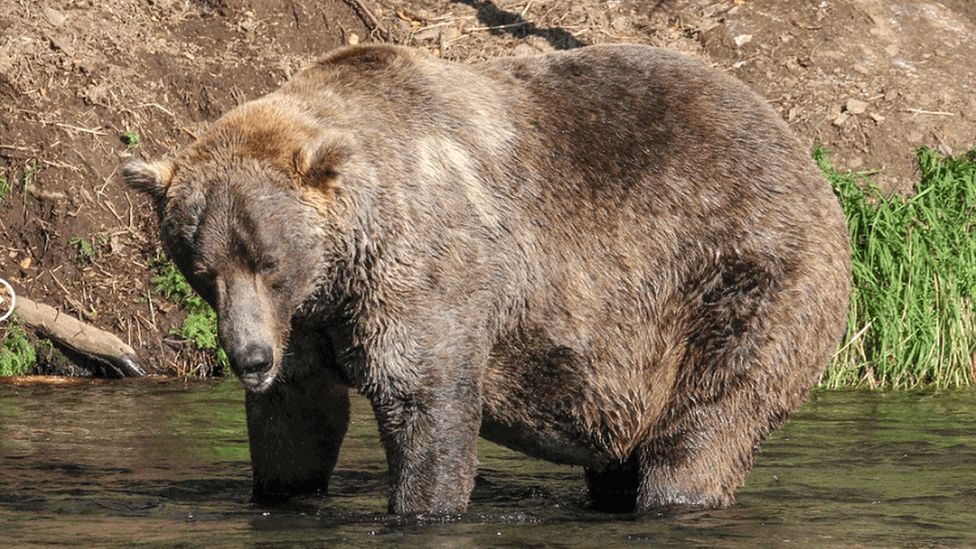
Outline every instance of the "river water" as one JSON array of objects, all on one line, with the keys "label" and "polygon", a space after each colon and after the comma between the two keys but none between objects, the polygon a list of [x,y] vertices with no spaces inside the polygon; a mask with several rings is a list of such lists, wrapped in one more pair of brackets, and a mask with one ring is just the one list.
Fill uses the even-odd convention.
[{"label": "river water", "polygon": [[235,381],[217,382],[129,382],[76,385],[0,385],[0,544],[7,547],[28,544],[262,546],[318,545],[355,547],[384,544],[433,546],[573,546],[612,547],[669,543],[715,546],[789,545],[808,546],[976,545],[976,391],[941,394],[816,392],[787,426],[769,439],[734,507],[670,517],[601,514],[587,509],[581,470],[534,460],[484,441],[480,445],[481,472],[468,515],[434,522],[387,516],[385,462],[368,404],[361,398],[354,399],[353,419],[328,498],[303,498],[278,507],[256,507],[249,502],[250,479],[242,390]]}]

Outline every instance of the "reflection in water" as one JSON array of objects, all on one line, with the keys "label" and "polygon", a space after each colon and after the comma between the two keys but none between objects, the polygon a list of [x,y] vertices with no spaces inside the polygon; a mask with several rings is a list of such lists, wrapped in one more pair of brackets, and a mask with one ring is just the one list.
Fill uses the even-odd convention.
[{"label": "reflection in water", "polygon": [[935,395],[820,392],[787,425],[768,442],[734,508],[669,517],[598,514],[587,509],[581,470],[539,461],[482,441],[480,474],[469,514],[449,520],[427,521],[386,516],[386,466],[371,413],[363,399],[354,399],[353,419],[329,498],[302,498],[279,507],[261,508],[248,503],[250,482],[241,388],[231,381],[219,383],[122,383],[79,386],[0,386],[0,518],[5,544],[70,542],[78,545],[188,543],[194,544],[313,543],[358,546],[367,541],[430,545],[601,545],[680,542],[708,545],[800,544],[839,545],[976,544],[976,509],[976,392]]}]

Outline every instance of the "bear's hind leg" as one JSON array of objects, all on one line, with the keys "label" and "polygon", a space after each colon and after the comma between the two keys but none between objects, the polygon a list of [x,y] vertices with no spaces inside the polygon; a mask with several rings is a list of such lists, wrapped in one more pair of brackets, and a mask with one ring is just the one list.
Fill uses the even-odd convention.
[{"label": "bear's hind leg", "polygon": [[847,287],[842,268],[825,273],[732,257],[705,272],[704,280],[690,282],[685,308],[691,312],[684,328],[685,354],[661,422],[637,450],[642,479],[637,502],[638,510],[724,507],[733,503],[735,490],[742,485],[752,466],[754,456],[765,436],[778,427],[801,402],[831,358],[847,310],[846,293],[826,295],[823,288]]},{"label": "bear's hind leg", "polygon": [[641,476],[636,505],[638,511],[663,510],[674,512],[700,508],[721,508],[733,503],[735,490],[742,485],[752,466],[754,454],[765,436],[787,417],[788,411],[773,412],[762,402],[744,395],[731,395],[717,402],[701,405],[687,411],[680,422],[666,434],[647,442],[638,449]]},{"label": "bear's hind leg", "polygon": [[253,476],[253,500],[262,503],[274,503],[295,495],[327,492],[329,480],[336,463],[340,447],[349,423],[349,401],[348,388],[340,383],[334,370],[320,366],[295,377],[284,376],[263,393],[247,392],[245,401]]}]

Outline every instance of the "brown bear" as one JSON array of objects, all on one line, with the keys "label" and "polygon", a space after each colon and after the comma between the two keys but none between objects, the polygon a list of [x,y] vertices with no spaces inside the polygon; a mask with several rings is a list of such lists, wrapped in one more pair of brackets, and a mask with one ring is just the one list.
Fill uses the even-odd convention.
[{"label": "brown bear", "polygon": [[265,97],[243,104],[216,121],[196,143],[162,161],[132,161],[123,169],[127,183],[150,194],[159,215],[163,242],[177,265],[219,315],[219,336],[234,372],[244,384],[256,500],[326,489],[348,421],[348,387],[371,401],[387,455],[392,487],[389,509],[397,513],[452,513],[466,510],[476,471],[476,438],[480,436],[539,458],[582,466],[596,508],[614,510],[726,506],[748,473],[760,442],[799,405],[829,361],[844,327],[850,277],[848,237],[841,208],[804,148],[765,102],[740,82],[687,56],[647,46],[603,46],[468,66],[395,46],[340,48]]}]

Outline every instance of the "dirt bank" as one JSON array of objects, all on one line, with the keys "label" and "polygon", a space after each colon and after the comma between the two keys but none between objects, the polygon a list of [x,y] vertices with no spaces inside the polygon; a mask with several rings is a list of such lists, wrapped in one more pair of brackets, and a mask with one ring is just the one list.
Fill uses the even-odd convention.
[{"label": "dirt bank", "polygon": [[152,157],[191,141],[206,123],[234,105],[270,91],[318,55],[343,43],[385,41],[425,48],[440,56],[465,61],[615,42],[643,43],[674,48],[704,57],[741,78],[765,95],[802,137],[835,150],[837,165],[854,169],[883,168],[878,180],[890,190],[908,190],[913,179],[912,148],[922,145],[957,154],[976,144],[976,4],[968,0],[929,2],[739,0],[726,2],[689,1],[447,1],[293,0],[282,2],[233,0],[67,1],[36,2],[0,0],[0,172],[11,189],[0,202],[0,274],[23,294],[58,307],[122,336],[156,370],[192,368],[206,358],[166,334],[183,319],[180,310],[149,292],[150,262],[159,253],[155,223],[144,200],[123,188],[117,173],[123,159],[134,152]]}]

